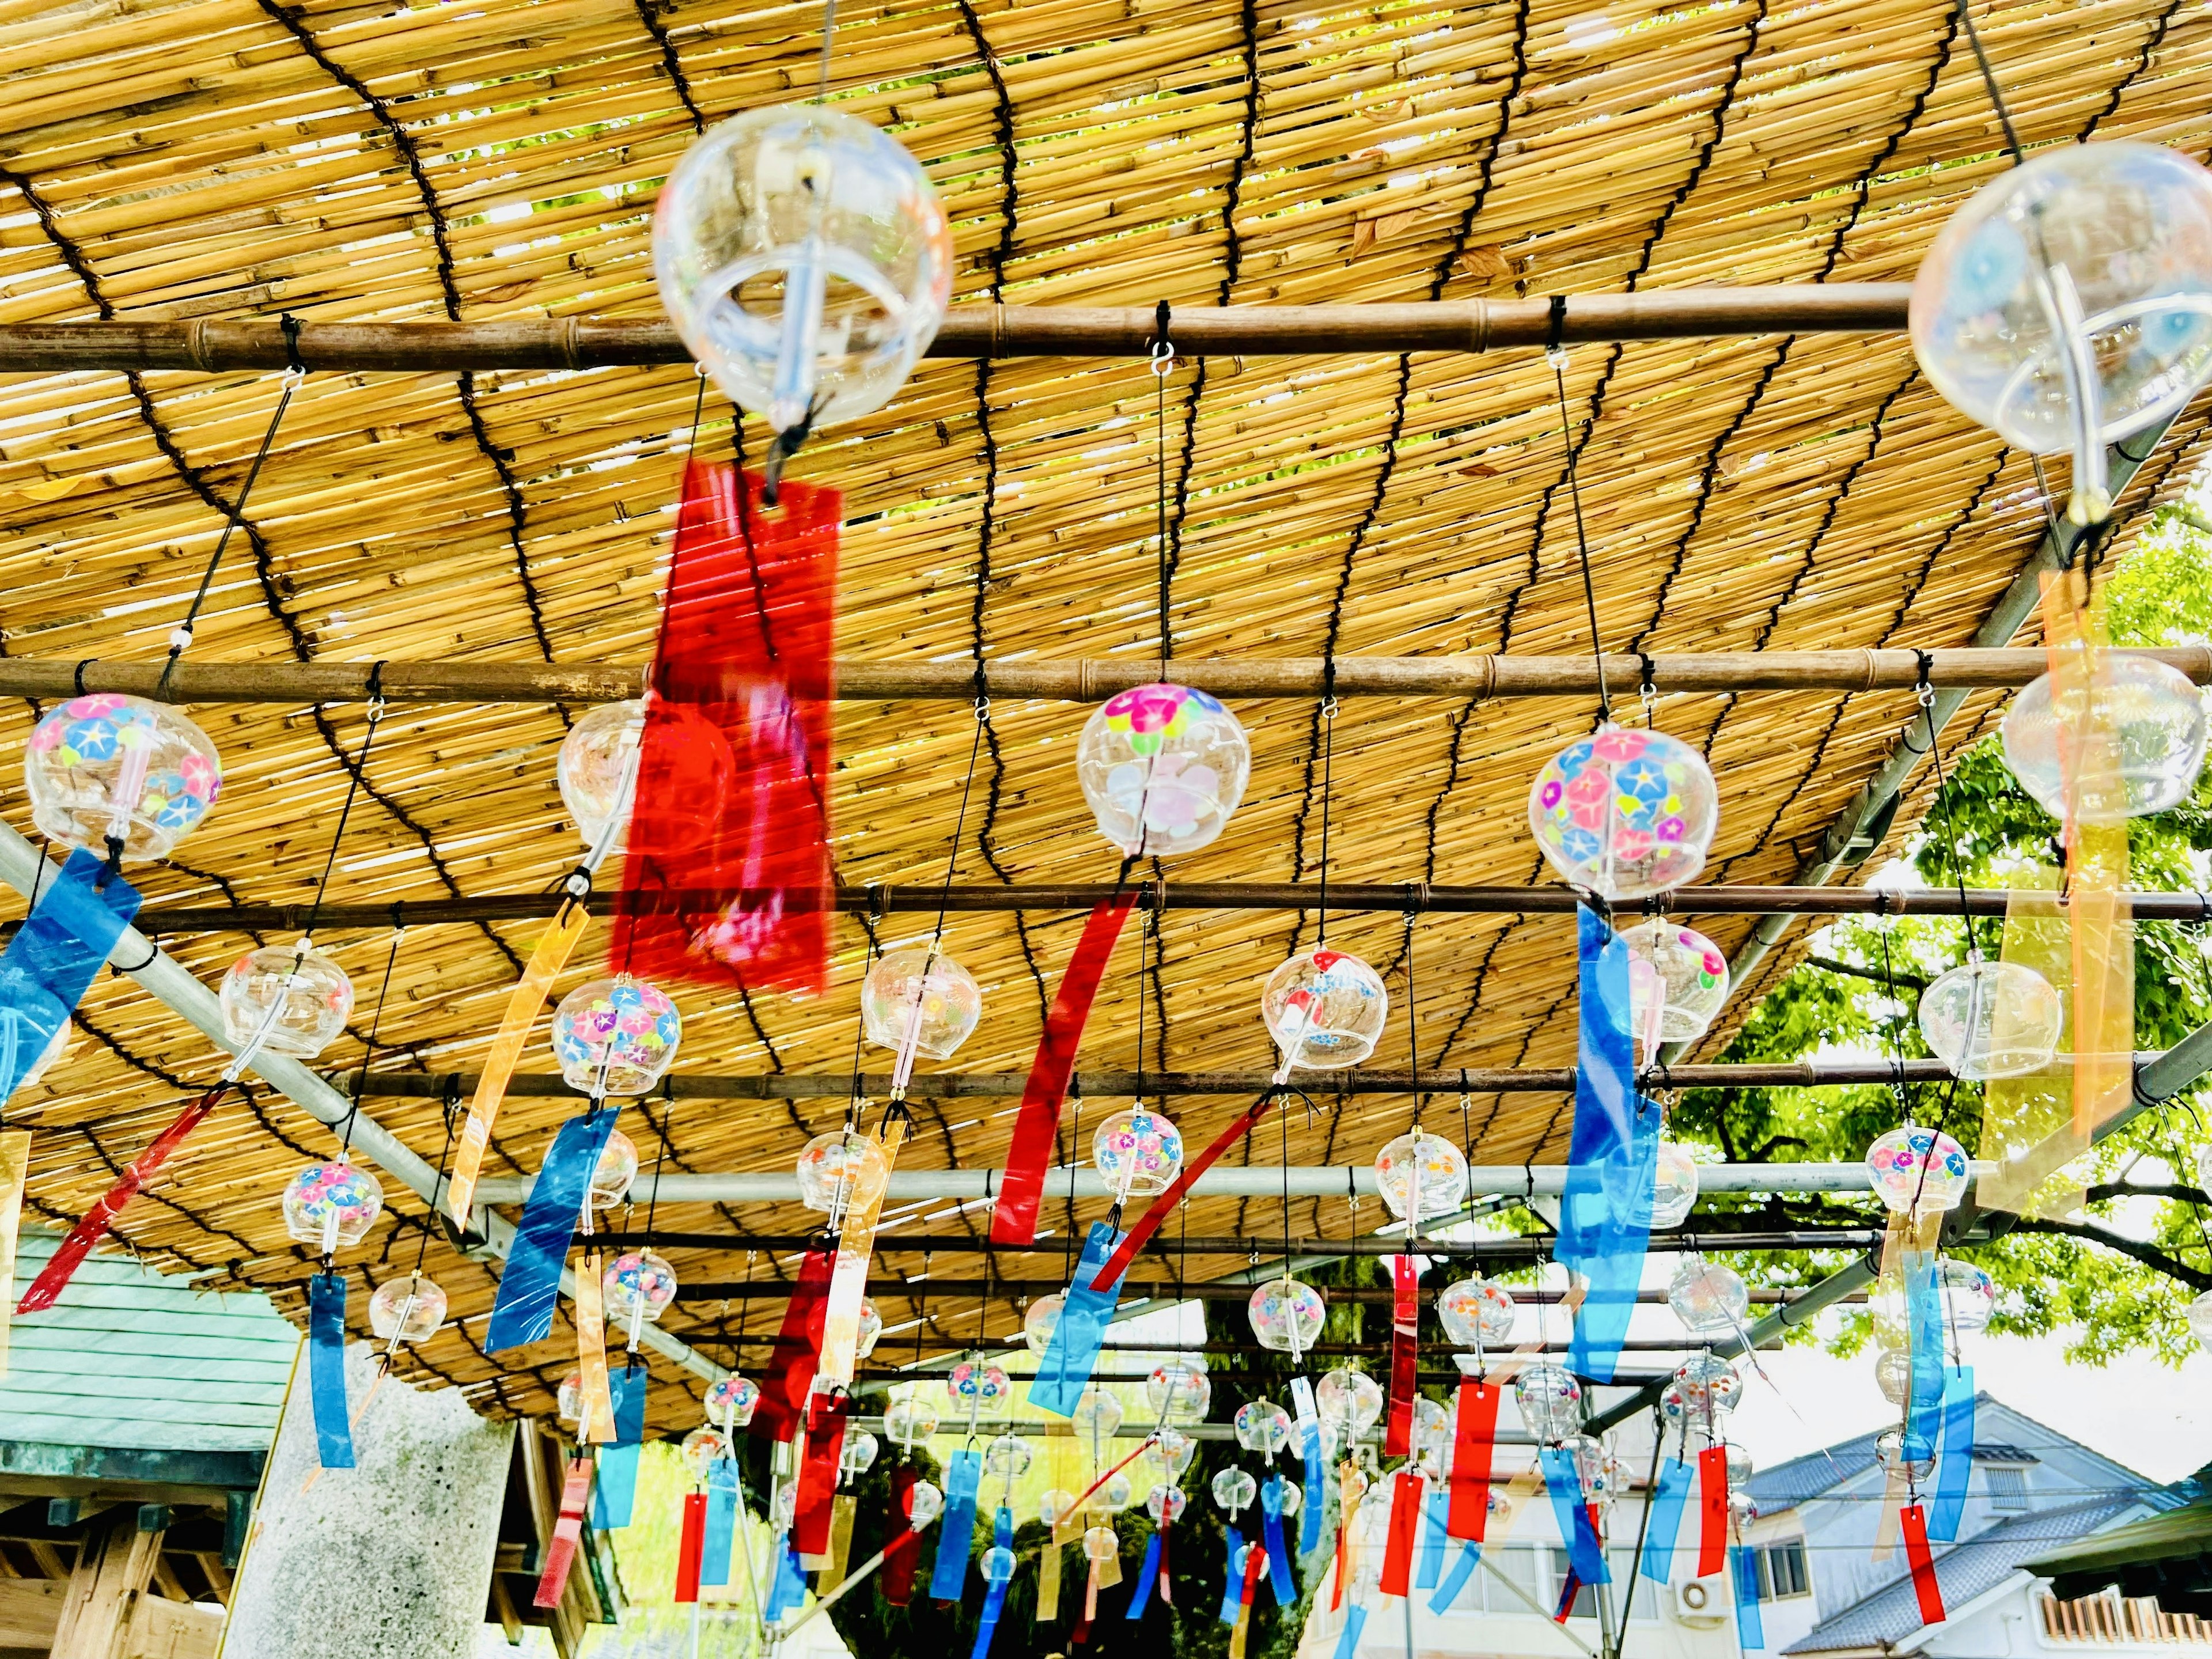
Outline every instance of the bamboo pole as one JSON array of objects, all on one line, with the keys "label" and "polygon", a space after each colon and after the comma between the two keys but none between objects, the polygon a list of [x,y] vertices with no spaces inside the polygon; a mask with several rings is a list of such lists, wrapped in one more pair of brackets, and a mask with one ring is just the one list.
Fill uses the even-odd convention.
[{"label": "bamboo pole", "polygon": [[[1950,1076],[1938,1060],[1914,1058],[1899,1062],[1802,1061],[1776,1064],[1710,1064],[1649,1069],[1641,1079],[1648,1089],[1849,1086],[1901,1081],[1943,1081]],[[1359,1070],[1299,1074],[1300,1087],[1317,1097],[1434,1093],[1559,1093],[1575,1087],[1574,1067],[1443,1068],[1422,1072]],[[721,1074],[675,1073],[654,1091],[677,1099],[760,1100],[844,1099],[854,1092],[852,1073]],[[1272,1075],[1262,1072],[1094,1072],[1077,1073],[1070,1091],[1087,1098],[1147,1096],[1249,1096],[1270,1086]],[[331,1085],[366,1098],[468,1098],[477,1084],[474,1073],[369,1073],[364,1085],[354,1072],[331,1076]],[[1018,1098],[1024,1093],[1027,1073],[916,1073],[906,1087],[908,1099]],[[577,1094],[558,1073],[526,1073],[512,1076],[505,1091],[509,1097],[565,1097]],[[887,1097],[892,1081],[887,1073],[860,1077],[860,1091],[872,1098]],[[1333,1194],[1345,1190],[1340,1170],[1325,1190]],[[1801,1176],[1803,1167],[1790,1165],[1788,1172]]]},{"label": "bamboo pole", "polygon": [[[1600,662],[1584,655],[1467,655],[1402,657],[1158,659],[1133,656],[985,663],[836,660],[834,685],[840,702],[996,697],[1094,702],[1163,677],[1224,697],[1436,696],[1465,700],[1596,695]],[[1659,694],[1794,690],[1829,692],[1913,690],[1923,677],[1939,690],[2018,689],[2045,672],[2047,653],[2034,648],[1730,652],[1604,657],[1601,668],[1607,691],[1632,695],[1646,678]],[[388,702],[589,703],[641,696],[647,671],[641,665],[451,661],[384,663],[380,688]],[[182,661],[171,678],[172,700],[187,704],[364,702],[375,663]],[[160,660],[0,659],[0,695],[51,700],[83,690],[154,696],[161,675]],[[2212,684],[2212,647],[2192,646],[2127,652],[2166,663],[2198,684]]]},{"label": "bamboo pole", "polygon": [[[149,905],[140,914],[137,925],[149,934],[293,931],[306,926],[311,913],[324,929],[474,924],[549,918],[564,897],[556,891],[359,904]],[[1957,890],[1744,885],[1680,888],[1664,896],[1668,915],[1753,915],[2004,916],[2014,894],[1997,888]],[[1088,910],[1120,891],[1110,883],[936,886],[840,885],[832,902],[838,911],[868,914]],[[1324,895],[1328,912],[1516,915],[1572,913],[1583,901],[1566,886],[1486,887],[1400,884],[1329,884]],[[1158,882],[1137,884],[1141,906],[1161,910],[1319,910],[1325,891],[1316,884]],[[2212,922],[2212,893],[2139,892],[2124,896],[2135,919]],[[639,913],[690,914],[724,908],[728,895],[668,891],[639,897]],[[806,895],[785,895],[787,910],[805,904]]]},{"label": "bamboo pole", "polygon": [[[1169,333],[1180,356],[1468,351],[1560,343],[1781,333],[1895,331],[1905,326],[1908,283],[1832,283],[1567,296],[1555,336],[1549,298],[1394,304],[1200,307],[1170,313]],[[302,321],[297,341],[298,360],[310,370],[416,373],[554,370],[688,363],[691,356],[666,321],[576,317],[554,320],[431,323]],[[204,319],[22,323],[0,327],[0,374],[97,370],[282,370],[291,362],[279,322]],[[1157,331],[1153,307],[963,304],[949,313],[927,352],[940,358],[1147,356]]]}]

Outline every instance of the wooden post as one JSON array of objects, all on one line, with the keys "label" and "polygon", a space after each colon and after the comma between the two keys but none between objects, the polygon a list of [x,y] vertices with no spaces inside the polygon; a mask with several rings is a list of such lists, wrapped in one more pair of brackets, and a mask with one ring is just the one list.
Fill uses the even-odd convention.
[{"label": "wooden post", "polygon": [[118,1507],[88,1533],[69,1583],[52,1650],[52,1659],[121,1659],[134,1608],[150,1583],[166,1529],[143,1530],[138,1522],[138,1507]]}]

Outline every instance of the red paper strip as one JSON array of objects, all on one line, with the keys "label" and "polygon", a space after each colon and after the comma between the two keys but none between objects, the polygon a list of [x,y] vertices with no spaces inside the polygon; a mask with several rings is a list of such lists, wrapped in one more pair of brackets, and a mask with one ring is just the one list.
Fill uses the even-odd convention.
[{"label": "red paper strip", "polygon": [[802,1557],[828,1554],[833,1506],[851,1401],[847,1395],[809,1395],[804,1451],[795,1488],[792,1545]]},{"label": "red paper strip", "polygon": [[834,641],[841,493],[796,482],[784,486],[778,510],[761,505],[761,480],[727,464],[693,461],[686,469],[609,958],[641,977],[819,993],[824,987],[835,884],[829,854]]},{"label": "red paper strip", "polygon": [[143,1151],[109,1190],[70,1231],[18,1303],[15,1311],[20,1316],[51,1307],[95,1244],[106,1235],[113,1220],[214,1107],[222,1091],[220,1085],[191,1104]]},{"label": "red paper strip", "polygon": [[1401,1596],[1408,1595],[1425,1483],[1419,1474],[1401,1469],[1395,1477],[1384,1554],[1378,1586],[1382,1594]]},{"label": "red paper strip", "polygon": [[1274,1097],[1273,1090],[1263,1095],[1216,1138],[1194,1160],[1187,1163],[1177,1178],[1158,1196],[1093,1278],[1093,1287],[1100,1289],[1114,1285],[1126,1273],[1134,1257],[1156,1233],[1194,1184],[1219,1158],[1253,1131],[1273,1106]]},{"label": "red paper strip", "polygon": [[[1172,1605],[1170,1555],[1171,1522],[1164,1518],[1158,1529],[1161,1545],[1157,1579],[1158,1593],[1164,1604]],[[1048,1540],[1047,1548],[1054,1547]]]},{"label": "red paper strip", "polygon": [[1391,1258],[1393,1312],[1390,1380],[1383,1455],[1389,1458],[1411,1455],[1413,1404],[1417,1391],[1418,1328],[1418,1267],[1411,1256],[1402,1255]]},{"label": "red paper strip", "polygon": [[555,1528],[547,1547],[544,1564],[532,1603],[542,1609],[559,1606],[578,1547],[587,1507],[594,1464],[589,1455],[574,1459],[568,1465]]},{"label": "red paper strip", "polygon": [[1699,1577],[1718,1571],[1724,1564],[1729,1510],[1726,1451],[1723,1446],[1710,1446],[1700,1451],[1698,1458],[1701,1517],[1697,1573]]},{"label": "red paper strip", "polygon": [[912,1493],[918,1477],[912,1465],[902,1465],[894,1471],[892,1481],[893,1512],[900,1528],[884,1542],[881,1580],[885,1599],[890,1605],[902,1607],[910,1604],[918,1556],[919,1538],[907,1519],[911,1510]]},{"label": "red paper strip", "polygon": [[1083,1032],[1100,982],[1136,895],[1133,891],[1118,893],[1095,906],[1058,988],[1026,1083],[993,1215],[993,1242],[1021,1248],[1033,1243],[1045,1173],[1056,1152],[1060,1109]]},{"label": "red paper strip", "polygon": [[1465,1382],[1459,1388],[1456,1407],[1454,1455],[1450,1473],[1446,1533],[1451,1538],[1480,1542],[1484,1540],[1489,1508],[1490,1482],[1494,1451],[1496,1422],[1502,1389],[1480,1382]]},{"label": "red paper strip", "polygon": [[1906,1504],[1900,1511],[1900,1524],[1921,1619],[1927,1625],[1946,1622],[1947,1617],[1928,1537],[1924,1508],[1919,1503]]},{"label": "red paper strip", "polygon": [[678,1604],[698,1601],[708,1498],[704,1494],[696,1492],[684,1495],[679,1547],[672,1600]]},{"label": "red paper strip", "polygon": [[794,1284],[766,1370],[750,1430],[754,1435],[788,1442],[803,1420],[819,1360],[836,1254],[835,1249],[807,1251]]},{"label": "red paper strip", "polygon": [[1256,1540],[1249,1546],[1240,1593],[1240,1607],[1249,1610],[1254,1604],[1256,1583],[1267,1569],[1269,1559],[1264,1542]]},{"label": "red paper strip", "polygon": [[1555,1623],[1564,1625],[1567,1621],[1582,1585],[1578,1577],[1570,1569],[1564,1575],[1560,1596],[1553,1617]]}]

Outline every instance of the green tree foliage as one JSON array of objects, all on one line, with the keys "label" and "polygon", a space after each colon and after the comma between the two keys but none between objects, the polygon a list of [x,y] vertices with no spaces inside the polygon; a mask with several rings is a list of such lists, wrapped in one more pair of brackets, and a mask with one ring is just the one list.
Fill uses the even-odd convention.
[{"label": "green tree foliage", "polygon": [[[2092,1361],[2146,1347],[2176,1363],[2196,1347],[2185,1322],[2188,1301],[2212,1282],[2212,1240],[2195,1183],[2194,1147],[2207,1141],[2194,1089],[2172,1105],[2142,1115],[2100,1144],[2080,1164],[2091,1201],[2074,1216],[2022,1220],[1992,1243],[1960,1251],[1990,1271],[2003,1293],[1993,1328],[2031,1335],[2067,1330],[2071,1356]],[[1918,990],[1965,956],[1966,928],[1956,920],[1842,922],[1816,933],[1808,958],[1754,1010],[1720,1058],[1729,1061],[1782,1061],[1838,1051],[1919,1057],[1927,1054],[1914,1015]],[[1670,1115],[1675,1134],[1705,1142],[1729,1160],[1851,1160],[1908,1111],[1918,1122],[1941,1124],[1974,1150],[1984,1104],[1977,1085],[1683,1092]],[[1905,854],[1910,877],[1933,885],[2007,886],[2062,863],[2058,824],[2013,781],[1994,735],[1957,758]],[[2191,507],[2166,511],[2136,555],[2103,579],[2114,644],[2199,644],[2212,635],[2212,532]],[[2166,1048],[2212,1017],[2212,962],[2200,927],[2145,921],[2136,927],[2136,1048]],[[2204,890],[2212,842],[2212,776],[2178,808],[2130,826],[2130,883],[2140,890]],[[1745,1199],[1735,1206],[1798,1221],[1854,1219],[1875,1213],[1871,1201]],[[1769,1282],[1800,1283],[1842,1264],[1843,1256],[1780,1256],[1741,1264]],[[2003,925],[1985,920],[1974,924],[1984,955],[1998,954]],[[1863,1318],[1841,1338],[1846,1350],[1866,1340]]]}]

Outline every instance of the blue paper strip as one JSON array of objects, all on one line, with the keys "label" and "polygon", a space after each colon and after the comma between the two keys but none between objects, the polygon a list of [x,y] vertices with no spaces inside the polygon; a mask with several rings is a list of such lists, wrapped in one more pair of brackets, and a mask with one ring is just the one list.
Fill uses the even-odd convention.
[{"label": "blue paper strip", "polygon": [[1353,1659],[1368,1616],[1368,1607],[1356,1603],[1347,1608],[1346,1622],[1335,1650],[1334,1659]]},{"label": "blue paper strip", "polygon": [[1609,1571],[1597,1539],[1572,1455],[1559,1448],[1543,1448],[1539,1452],[1540,1462],[1573,1575],[1584,1586],[1609,1583]]},{"label": "blue paper strip", "polygon": [[356,1465],[349,1416],[344,1366],[346,1281],[343,1275],[318,1272],[309,1280],[309,1352],[311,1395],[320,1467],[325,1469],[353,1468]]},{"label": "blue paper strip", "polygon": [[1693,1471],[1692,1466],[1679,1458],[1669,1457],[1664,1460],[1650,1503],[1647,1533],[1640,1561],[1641,1575],[1662,1585],[1670,1581],[1673,1557]]},{"label": "blue paper strip", "polygon": [[1740,1648],[1747,1650],[1761,1649],[1764,1645],[1762,1620],[1759,1603],[1758,1571],[1755,1547],[1737,1545],[1730,1547],[1734,1576],[1736,1620]]},{"label": "blue paper strip", "polygon": [[[971,1659],[988,1659],[1011,1582],[1011,1577],[988,1583]],[[994,1547],[1011,1550],[1014,1534],[1012,1510],[1003,1504],[995,1512],[994,1522]]]},{"label": "blue paper strip", "polygon": [[1241,1576],[1237,1557],[1244,1544],[1241,1529],[1232,1523],[1224,1523],[1224,1589],[1219,1612],[1219,1622],[1232,1626],[1237,1623],[1241,1608]]},{"label": "blue paper strip", "polygon": [[939,1537],[929,1594],[939,1601],[957,1601],[963,1596],[975,1522],[981,1469],[981,1454],[973,1450],[954,1451],[946,1468],[944,1508],[939,1527]]},{"label": "blue paper strip", "polygon": [[1928,1536],[1935,1541],[1956,1541],[1968,1492],[1976,1424],[1975,1386],[1972,1368],[1962,1365],[1946,1371],[1942,1406],[1942,1446],[1932,1504],[1928,1515]]},{"label": "blue paper strip", "polygon": [[590,1179],[620,1109],[602,1107],[571,1119],[562,1126],[537,1176],[501,1276],[485,1338],[486,1351],[496,1352],[545,1340],[550,1331],[558,1296],[559,1280]]},{"label": "blue paper strip", "polygon": [[1107,1327],[1115,1310],[1122,1281],[1118,1279],[1102,1290],[1092,1283],[1123,1237],[1103,1220],[1091,1224],[1056,1324],[1038,1366],[1029,1395],[1030,1404],[1058,1415],[1071,1416],[1079,1396],[1091,1382]]},{"label": "blue paper strip", "polygon": [[1145,1554],[1126,1614],[1127,1620],[1134,1621],[1141,1619],[1147,1607],[1158,1574],[1161,1548],[1161,1537],[1156,1528],[1149,1537]]},{"label": "blue paper strip", "polygon": [[649,1375],[645,1365],[624,1365],[610,1371],[610,1392],[616,1436],[614,1442],[597,1448],[598,1469],[592,1496],[592,1526],[603,1531],[631,1525]]},{"label": "blue paper strip", "polygon": [[1628,948],[1595,911],[1578,908],[1580,994],[1575,1118],[1555,1256],[1587,1281],[1587,1295],[1575,1319],[1567,1369],[1599,1382],[1613,1378],[1636,1300],[1649,1239],[1661,1113],[1637,1092],[1630,1015]]},{"label": "blue paper strip", "polygon": [[707,1475],[708,1504],[704,1527],[699,1583],[703,1586],[724,1586],[729,1583],[738,1510],[738,1471],[733,1459],[718,1458],[708,1463]]},{"label": "blue paper strip", "polygon": [[1902,1449],[1909,1459],[1918,1462],[1934,1456],[1942,1431],[1945,1383],[1944,1324],[1936,1256],[1933,1251],[1901,1252],[1900,1266],[1906,1295],[1910,1352],[1910,1402],[1904,1430]]},{"label": "blue paper strip", "polygon": [[104,863],[82,849],[71,852],[59,877],[44,884],[37,905],[0,956],[0,1102],[9,1097],[64,1025],[143,901],[136,888],[118,874],[97,885]]},{"label": "blue paper strip", "polygon": [[805,1572],[795,1549],[783,1538],[777,1540],[779,1546],[777,1571],[770,1589],[765,1617],[770,1622],[803,1604],[805,1594]]},{"label": "blue paper strip", "polygon": [[1285,1546],[1281,1512],[1284,1496],[1284,1480],[1280,1474],[1273,1474],[1261,1486],[1260,1493],[1263,1521],[1263,1537],[1268,1554],[1271,1588],[1279,1606],[1288,1609],[1296,1604],[1297,1594]]},{"label": "blue paper strip", "polygon": [[1425,1496],[1422,1512],[1420,1540],[1413,1588],[1420,1589],[1436,1589],[1441,1577],[1445,1547],[1449,1490],[1441,1481],[1432,1482]]},{"label": "blue paper strip", "polygon": [[1467,1540],[1462,1543],[1460,1555],[1429,1602],[1431,1613],[1443,1613],[1453,1605],[1480,1563],[1482,1546],[1479,1541]]},{"label": "blue paper strip", "polygon": [[1320,1427],[1316,1422],[1305,1426],[1302,1448],[1304,1480],[1299,1553],[1305,1555],[1316,1551],[1320,1542],[1326,1501]]}]

